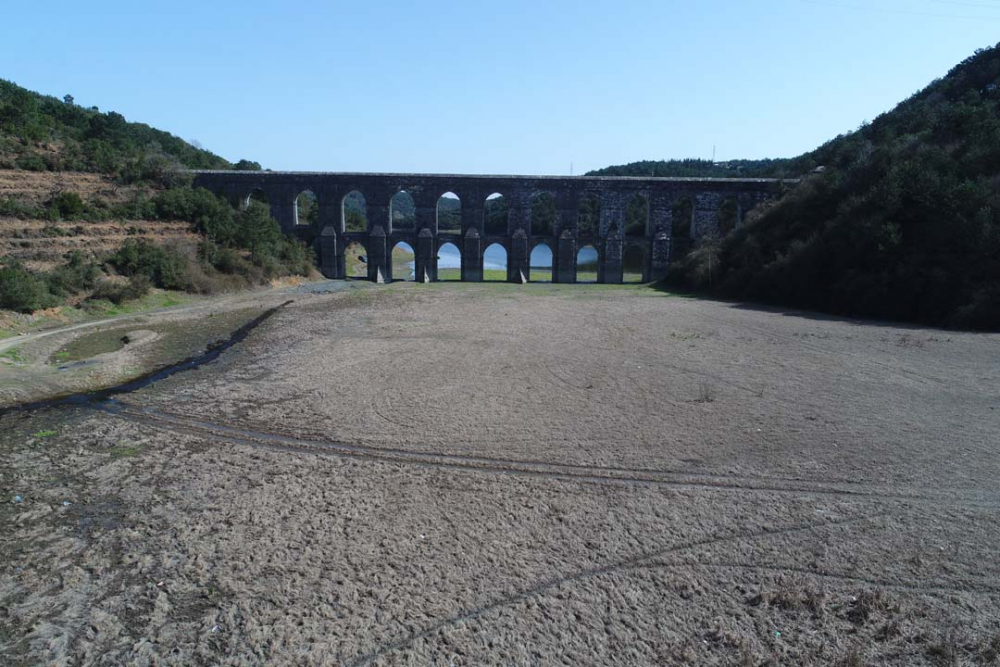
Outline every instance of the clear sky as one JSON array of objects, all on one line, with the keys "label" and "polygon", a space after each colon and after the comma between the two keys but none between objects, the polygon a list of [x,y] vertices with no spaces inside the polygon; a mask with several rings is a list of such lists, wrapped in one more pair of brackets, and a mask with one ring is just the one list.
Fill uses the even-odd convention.
[{"label": "clear sky", "polygon": [[78,104],[112,110],[193,141],[231,160],[254,159],[271,169],[569,174],[636,160],[711,156],[715,144],[718,159],[795,156],[876,117],[980,48],[1000,42],[1000,0],[568,0],[291,2],[264,0],[171,0],[164,2],[93,0],[4,0],[0,28],[0,76],[49,95],[73,94]]}]

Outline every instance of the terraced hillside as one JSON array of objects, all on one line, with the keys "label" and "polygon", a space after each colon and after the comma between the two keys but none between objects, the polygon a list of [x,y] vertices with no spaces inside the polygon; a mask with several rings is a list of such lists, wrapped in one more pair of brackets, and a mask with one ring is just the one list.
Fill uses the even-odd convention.
[{"label": "terraced hillside", "polygon": [[[145,237],[158,242],[196,244],[199,237],[192,231],[190,222],[178,221],[123,218],[110,215],[110,211],[126,207],[137,199],[150,197],[156,191],[146,186],[122,185],[104,175],[78,172],[37,172],[18,170],[0,170],[0,257],[17,260],[34,269],[47,270],[60,263],[68,252],[78,250],[95,259],[109,254],[121,246],[126,238]],[[77,193],[87,210],[64,218],[55,211],[52,203],[65,193]]]}]

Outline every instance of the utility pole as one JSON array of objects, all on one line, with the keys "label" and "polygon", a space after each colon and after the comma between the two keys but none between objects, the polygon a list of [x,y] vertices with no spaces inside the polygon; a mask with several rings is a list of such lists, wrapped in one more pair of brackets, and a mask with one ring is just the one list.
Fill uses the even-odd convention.
[{"label": "utility pole", "polygon": [[713,145],[712,161],[713,165],[714,165],[716,157],[716,145]]}]

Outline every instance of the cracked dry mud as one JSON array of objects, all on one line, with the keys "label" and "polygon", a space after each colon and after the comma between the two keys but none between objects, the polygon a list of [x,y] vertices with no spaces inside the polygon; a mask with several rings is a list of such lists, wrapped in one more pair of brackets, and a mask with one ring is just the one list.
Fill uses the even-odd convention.
[{"label": "cracked dry mud", "polygon": [[5,416],[0,437],[0,662],[12,665],[325,665],[996,664],[1000,656],[1000,474],[1000,337],[853,322],[672,297],[647,289],[552,286],[393,285],[384,289],[299,298],[215,362],[121,398],[115,413],[81,407]]}]

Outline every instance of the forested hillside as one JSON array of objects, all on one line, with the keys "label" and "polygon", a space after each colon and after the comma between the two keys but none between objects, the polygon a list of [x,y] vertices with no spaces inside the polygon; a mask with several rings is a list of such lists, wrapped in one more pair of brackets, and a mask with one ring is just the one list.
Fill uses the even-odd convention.
[{"label": "forested hillside", "polygon": [[103,113],[97,109],[78,106],[69,94],[61,100],[30,91],[11,82],[0,79],[0,168],[15,168],[36,171],[78,171],[110,174],[129,183],[159,177],[172,168],[232,168],[232,164],[222,158],[163,131],[138,123],[128,122],[122,115],[112,111]]},{"label": "forested hillside", "polygon": [[78,107],[69,95],[62,100],[32,92],[0,79],[0,308],[27,312],[68,303],[119,302],[140,297],[152,287],[203,293],[263,284],[278,276],[312,273],[312,253],[300,243],[282,235],[267,206],[254,201],[243,211],[205,190],[192,189],[184,168],[260,169],[260,165],[243,159],[235,164],[146,124],[128,122],[119,114]]},{"label": "forested hillside", "polygon": [[754,216],[744,226],[722,240],[708,239],[683,261],[674,265],[669,280],[675,285],[731,297],[856,316],[912,321],[935,325],[1000,329],[1000,48],[983,49],[891,111],[850,134],[838,138],[788,164],[801,174],[824,166],[776,204]]}]

